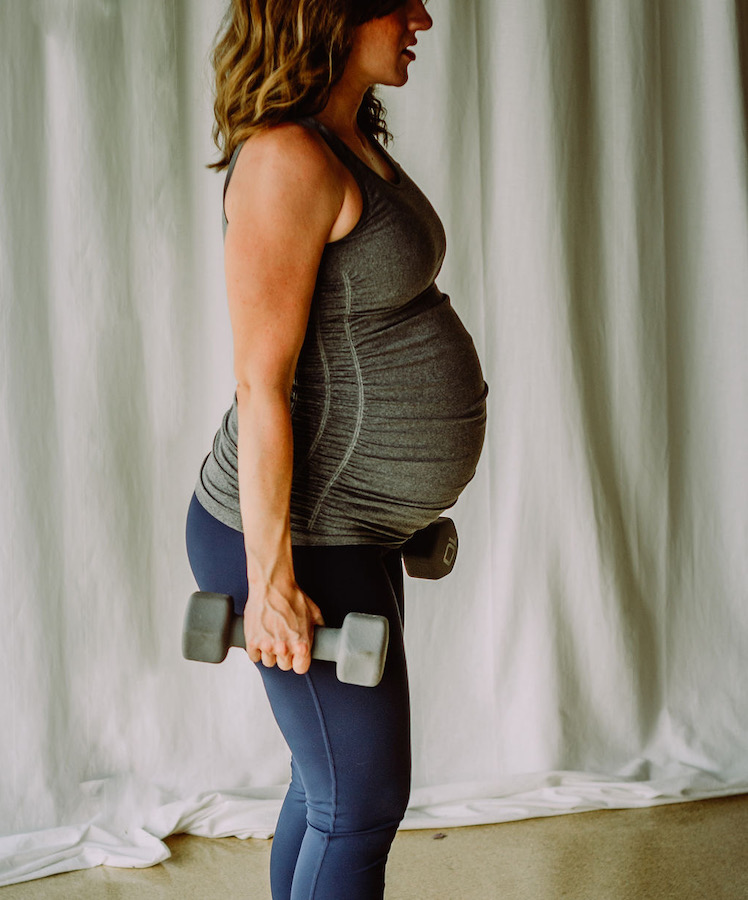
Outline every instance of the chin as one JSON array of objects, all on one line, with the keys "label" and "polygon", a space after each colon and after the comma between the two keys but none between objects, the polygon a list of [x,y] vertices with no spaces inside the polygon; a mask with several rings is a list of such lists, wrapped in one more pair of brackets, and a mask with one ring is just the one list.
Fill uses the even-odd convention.
[{"label": "chin", "polygon": [[379,82],[380,84],[389,86],[398,87],[404,86],[409,81],[409,73],[407,67],[403,69],[398,69],[397,71],[393,72],[385,79]]},{"label": "chin", "polygon": [[396,88],[404,86],[408,81],[408,75],[403,76],[382,78],[373,83],[373,84],[386,87],[396,87]]}]

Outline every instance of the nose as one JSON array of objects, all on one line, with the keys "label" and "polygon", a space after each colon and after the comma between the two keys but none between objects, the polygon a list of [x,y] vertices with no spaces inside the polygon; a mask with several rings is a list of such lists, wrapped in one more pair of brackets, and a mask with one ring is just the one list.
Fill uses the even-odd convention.
[{"label": "nose", "polygon": [[410,18],[410,26],[412,31],[423,30],[427,30],[431,28],[433,24],[433,19],[426,10],[423,0],[415,0]]}]

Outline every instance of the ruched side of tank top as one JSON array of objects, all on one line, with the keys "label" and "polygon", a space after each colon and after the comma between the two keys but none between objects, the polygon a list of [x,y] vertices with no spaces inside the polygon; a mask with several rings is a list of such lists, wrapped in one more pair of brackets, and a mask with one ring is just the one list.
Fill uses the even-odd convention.
[{"label": "ruched side of tank top", "polygon": [[[484,440],[487,390],[474,344],[448,298],[434,284],[444,258],[446,243],[443,226],[429,201],[391,156],[381,149],[397,178],[392,183],[368,167],[331,131],[312,118],[300,122],[317,130],[354,176],[362,194],[363,209],[359,222],[347,236],[326,246],[319,269],[306,335],[296,370],[292,404],[294,463],[291,503],[292,542],[299,546],[361,544],[397,546],[453,505],[475,473]],[[197,500],[220,521],[241,532],[237,460],[238,424],[236,394],[203,464],[196,487]],[[225,178],[227,185],[239,149]]]}]

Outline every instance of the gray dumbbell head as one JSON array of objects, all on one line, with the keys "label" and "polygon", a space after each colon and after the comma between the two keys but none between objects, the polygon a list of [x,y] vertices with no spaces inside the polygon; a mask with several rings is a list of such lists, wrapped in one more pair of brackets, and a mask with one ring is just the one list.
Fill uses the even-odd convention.
[{"label": "gray dumbbell head", "polygon": [[389,636],[389,621],[384,617],[358,613],[349,613],[345,618],[339,641],[337,657],[337,676],[342,681],[362,686],[375,687],[381,680],[385,666]]},{"label": "gray dumbbell head", "polygon": [[220,664],[225,658],[230,644],[230,634],[233,616],[233,607],[231,598],[223,594],[204,592],[196,592],[190,597],[185,618],[183,634],[183,655],[186,659]]},{"label": "gray dumbbell head", "polygon": [[402,547],[404,567],[410,577],[422,579],[438,579],[450,574],[454,565],[458,548],[458,538],[454,521],[447,517],[440,517],[427,527],[417,532]]}]

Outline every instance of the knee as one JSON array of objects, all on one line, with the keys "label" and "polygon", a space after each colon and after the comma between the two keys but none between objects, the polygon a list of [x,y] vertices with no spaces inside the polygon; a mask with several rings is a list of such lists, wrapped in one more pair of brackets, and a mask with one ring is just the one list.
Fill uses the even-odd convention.
[{"label": "knee", "polygon": [[395,830],[405,815],[410,793],[410,772],[384,779],[375,775],[366,776],[344,785],[339,785],[331,802],[315,803],[307,796],[307,819],[310,825],[320,831],[330,834],[346,834],[372,832],[389,829]]},{"label": "knee", "polygon": [[355,795],[349,805],[353,808],[344,810],[348,818],[355,823],[358,819],[359,829],[376,828],[385,825],[398,825],[405,814],[409,799],[410,791],[410,774],[409,769],[407,773],[403,773],[398,777],[391,777],[384,782],[375,780],[375,785],[371,791],[362,791],[362,802],[357,804]]},{"label": "knee", "polygon": [[410,778],[409,773],[407,779],[399,779],[391,781],[385,789],[380,788],[372,804],[372,814],[368,817],[375,820],[375,828],[377,823],[385,823],[396,826],[400,824],[405,814],[408,805],[410,793]]}]

